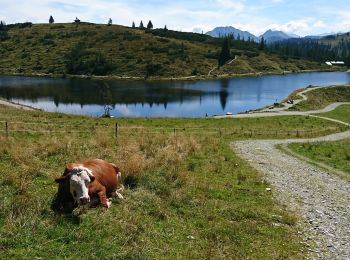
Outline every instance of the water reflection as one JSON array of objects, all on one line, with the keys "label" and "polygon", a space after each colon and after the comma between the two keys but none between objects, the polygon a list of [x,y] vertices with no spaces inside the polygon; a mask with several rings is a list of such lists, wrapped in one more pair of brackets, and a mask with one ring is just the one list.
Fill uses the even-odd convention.
[{"label": "water reflection", "polygon": [[126,81],[111,81],[68,79],[35,78],[11,76],[0,76],[0,96],[12,101],[16,101],[51,111],[99,116],[105,113],[105,106],[111,107],[110,113],[115,116],[148,116],[152,117],[165,116],[175,116],[192,117],[226,113],[228,111],[236,113],[268,105],[284,98],[295,89],[311,85],[325,85],[350,84],[350,73],[338,72],[331,73],[313,73],[273,76],[266,76],[254,78],[244,78],[191,82],[158,82]]}]

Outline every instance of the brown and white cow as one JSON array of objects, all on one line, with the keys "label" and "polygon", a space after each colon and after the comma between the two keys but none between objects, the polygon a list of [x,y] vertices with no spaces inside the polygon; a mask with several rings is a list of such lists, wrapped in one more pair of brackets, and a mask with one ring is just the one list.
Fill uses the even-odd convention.
[{"label": "brown and white cow", "polygon": [[55,180],[59,185],[57,194],[52,206],[55,211],[70,212],[80,205],[90,204],[92,206],[97,203],[101,203],[104,207],[108,208],[111,206],[111,202],[109,198],[116,196],[120,198],[123,198],[120,192],[123,188],[121,181],[121,174],[117,165],[98,159],[81,162],[77,162],[68,164],[65,169],[63,175]]}]

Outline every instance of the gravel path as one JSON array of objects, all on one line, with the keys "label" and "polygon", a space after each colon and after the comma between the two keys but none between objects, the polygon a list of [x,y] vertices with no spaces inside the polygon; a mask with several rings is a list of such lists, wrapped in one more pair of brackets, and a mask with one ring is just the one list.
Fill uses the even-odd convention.
[{"label": "gravel path", "polygon": [[333,103],[322,109],[309,111],[288,111],[289,108],[303,101],[307,100],[306,93],[311,91],[326,87],[314,87],[312,88],[308,88],[298,93],[301,99],[295,100],[294,104],[282,103],[284,105],[283,107],[270,109],[266,108],[261,110],[253,111],[246,113],[232,115],[216,116],[213,118],[258,118],[263,117],[284,116],[305,116],[313,114],[324,113],[329,112],[333,110],[342,105],[349,105],[350,102],[337,102]]},{"label": "gravel path", "polygon": [[325,259],[350,259],[350,182],[340,178],[294,157],[283,153],[274,146],[281,144],[341,140],[346,138],[350,138],[350,131],[340,133],[318,138],[308,139],[272,140],[257,140],[241,141],[233,143],[232,147],[257,170],[263,173],[265,178],[272,186],[272,191],[275,197],[293,211],[300,215],[303,221],[298,223],[300,230],[302,230],[305,242],[310,251],[310,257],[315,257]]}]

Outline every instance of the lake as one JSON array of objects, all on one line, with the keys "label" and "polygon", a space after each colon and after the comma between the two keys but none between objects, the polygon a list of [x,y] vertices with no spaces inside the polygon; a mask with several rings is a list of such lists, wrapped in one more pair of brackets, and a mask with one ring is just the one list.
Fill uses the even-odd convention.
[{"label": "lake", "polygon": [[350,73],[342,72],[315,72],[307,73],[238,78],[223,80],[191,81],[186,82],[166,81],[151,82],[147,81],[127,81],[115,80],[107,81],[80,79],[66,79],[16,76],[0,76],[0,97],[16,102],[43,109],[47,111],[96,116],[101,116],[104,112],[105,105],[109,105],[111,109],[111,115],[118,117],[200,117],[226,114],[226,112],[237,113],[266,106],[282,100],[296,89],[311,85],[316,86],[350,84]]}]

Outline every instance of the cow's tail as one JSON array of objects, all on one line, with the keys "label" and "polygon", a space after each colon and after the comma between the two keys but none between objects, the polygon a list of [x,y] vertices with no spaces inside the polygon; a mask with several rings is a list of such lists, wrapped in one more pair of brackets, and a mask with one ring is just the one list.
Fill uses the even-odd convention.
[{"label": "cow's tail", "polygon": [[121,195],[121,192],[125,191],[124,190],[124,185],[122,183],[122,179],[120,170],[115,164],[111,164],[115,170],[117,177],[118,186],[115,192],[115,196],[121,199],[123,199],[123,196]]}]

